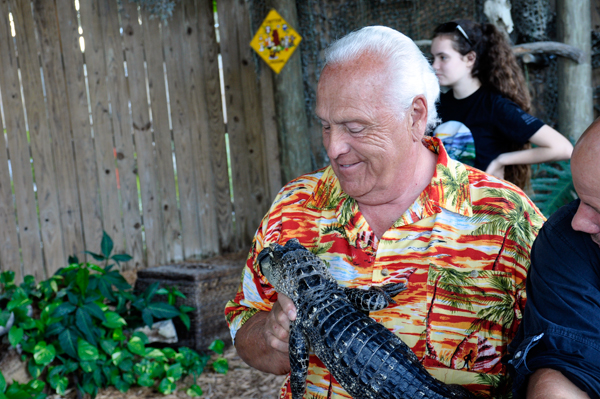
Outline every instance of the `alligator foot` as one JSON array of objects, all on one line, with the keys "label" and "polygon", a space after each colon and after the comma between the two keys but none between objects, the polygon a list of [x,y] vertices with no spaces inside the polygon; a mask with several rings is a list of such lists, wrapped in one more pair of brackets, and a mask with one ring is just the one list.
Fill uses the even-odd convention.
[{"label": "alligator foot", "polygon": [[343,288],[348,298],[354,307],[364,312],[368,312],[381,310],[387,307],[391,303],[395,304],[396,302],[391,298],[407,288],[404,283],[391,283],[383,286],[372,286],[367,290],[356,288]]}]

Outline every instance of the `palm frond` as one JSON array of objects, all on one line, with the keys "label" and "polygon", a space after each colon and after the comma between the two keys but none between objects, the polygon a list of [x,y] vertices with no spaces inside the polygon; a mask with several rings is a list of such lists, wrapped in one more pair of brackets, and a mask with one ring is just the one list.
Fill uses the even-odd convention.
[{"label": "palm frond", "polygon": [[577,198],[577,195],[573,185],[569,161],[560,161],[560,162],[540,164],[531,180],[531,185],[533,192],[531,198],[545,216],[548,217],[559,208]]}]

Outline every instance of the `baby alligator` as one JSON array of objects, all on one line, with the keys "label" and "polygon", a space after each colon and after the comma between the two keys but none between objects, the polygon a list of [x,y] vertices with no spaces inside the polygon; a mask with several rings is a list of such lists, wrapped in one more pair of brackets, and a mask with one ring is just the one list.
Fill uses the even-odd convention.
[{"label": "baby alligator", "polygon": [[395,303],[391,298],[406,288],[402,283],[390,284],[365,290],[356,288],[341,288],[332,276],[323,261],[300,244],[297,239],[291,239],[284,246],[272,244],[259,253],[258,260],[262,273],[278,292],[291,298],[297,309],[297,319],[291,324],[289,342],[292,398],[301,399],[305,391],[310,347],[344,389],[355,399],[446,398],[474,398],[467,390],[457,385],[447,385],[431,376],[424,368],[410,348],[386,328],[368,316],[366,312],[384,309],[390,303]]}]

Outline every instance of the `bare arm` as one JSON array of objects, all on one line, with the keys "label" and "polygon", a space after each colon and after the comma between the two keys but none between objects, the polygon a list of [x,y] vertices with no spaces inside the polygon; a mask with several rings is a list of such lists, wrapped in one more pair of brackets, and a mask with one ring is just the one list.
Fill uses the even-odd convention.
[{"label": "bare arm", "polygon": [[279,293],[277,301],[270,312],[262,311],[257,313],[244,323],[235,336],[235,346],[238,353],[244,362],[257,369],[266,372],[280,375],[289,373],[290,369],[288,344],[290,321],[295,320],[296,312],[292,300]]},{"label": "bare arm", "polygon": [[554,129],[547,125],[544,125],[531,137],[529,141],[538,147],[534,148],[506,153],[500,155],[488,165],[486,172],[500,178],[504,178],[504,167],[508,165],[527,164],[532,164],[570,159],[573,148],[572,144],[564,136]]},{"label": "bare arm", "polygon": [[531,375],[527,388],[527,399],[589,399],[589,396],[575,385],[560,372],[552,369],[538,369]]}]

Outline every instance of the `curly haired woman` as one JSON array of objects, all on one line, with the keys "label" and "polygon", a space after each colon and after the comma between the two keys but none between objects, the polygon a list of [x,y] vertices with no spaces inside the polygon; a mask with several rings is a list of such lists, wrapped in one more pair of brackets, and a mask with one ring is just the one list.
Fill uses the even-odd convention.
[{"label": "curly haired woman", "polygon": [[440,96],[439,115],[443,122],[433,133],[442,139],[450,155],[497,177],[505,179],[523,188],[529,184],[530,164],[569,159],[573,148],[572,144],[559,132],[527,113],[530,108],[530,96],[521,70],[506,37],[493,24],[478,24],[468,20],[457,20],[439,25],[435,30],[431,48],[434,69],[441,85],[451,89]]}]

